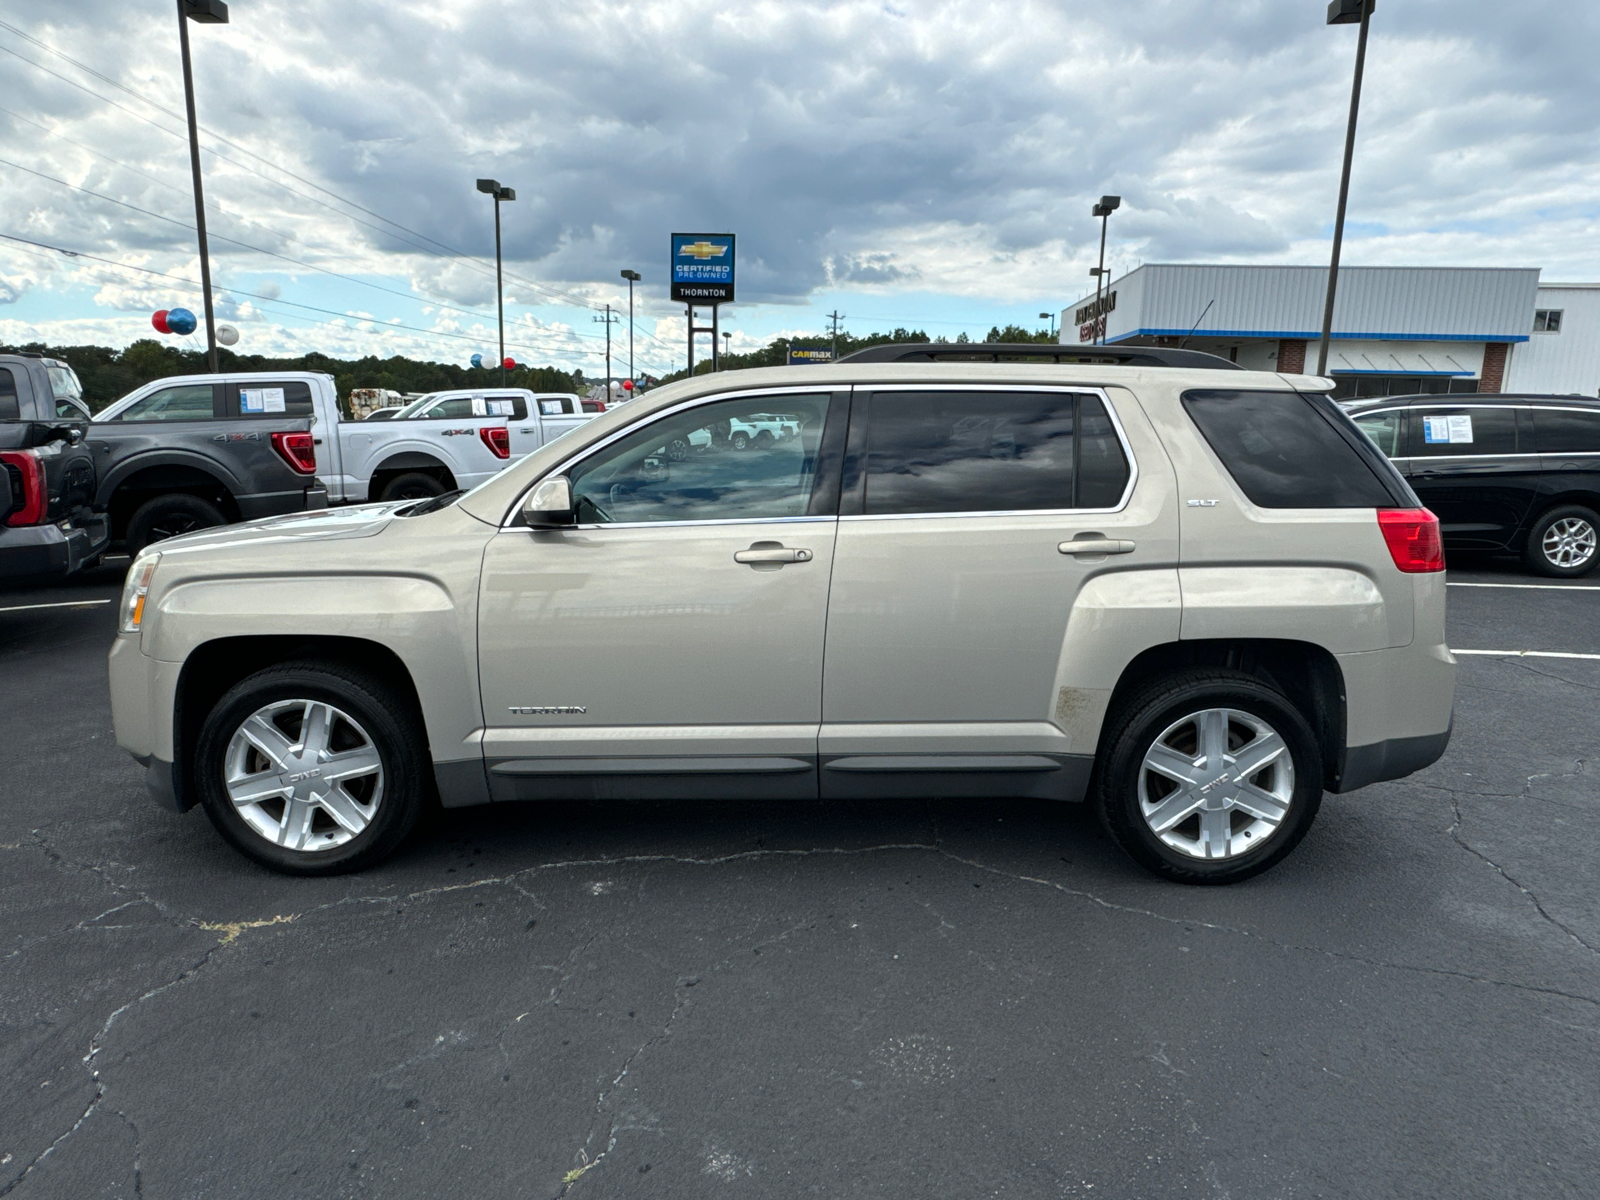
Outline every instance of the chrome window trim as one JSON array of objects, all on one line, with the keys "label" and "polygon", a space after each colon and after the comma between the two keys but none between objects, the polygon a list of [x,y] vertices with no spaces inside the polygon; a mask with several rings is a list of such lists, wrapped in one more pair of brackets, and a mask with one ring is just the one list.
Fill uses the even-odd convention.
[{"label": "chrome window trim", "polygon": [[[771,386],[712,393],[683,401],[626,425],[600,441],[577,451],[533,480],[512,505],[500,525],[501,531],[511,529],[522,531],[527,527],[511,525],[530,492],[546,479],[565,472],[619,440],[668,417],[709,403],[765,396],[826,396],[830,405],[835,394],[851,387],[850,383],[831,387]],[[630,526],[705,525],[740,522],[755,523],[809,519],[814,518],[727,518],[702,521],[625,523]],[[618,528],[624,523],[606,523],[565,528]],[[814,519],[833,520],[833,515]]]},{"label": "chrome window trim", "polygon": [[[1123,511],[1130,502],[1139,477],[1138,462],[1107,389],[1094,385],[1014,384],[1009,390],[1027,392],[1049,392],[1073,395],[1091,394],[1099,398],[1104,405],[1129,466],[1129,479],[1116,505],[1102,508],[1074,508],[878,514],[856,514],[841,516],[840,520],[857,521],[945,518],[1039,516],[1086,515],[1106,515]],[[916,384],[854,385],[866,393],[947,391],[991,393],[1008,388],[1005,384],[963,382],[944,384]],[[1075,426],[1074,439],[1079,435]]]}]

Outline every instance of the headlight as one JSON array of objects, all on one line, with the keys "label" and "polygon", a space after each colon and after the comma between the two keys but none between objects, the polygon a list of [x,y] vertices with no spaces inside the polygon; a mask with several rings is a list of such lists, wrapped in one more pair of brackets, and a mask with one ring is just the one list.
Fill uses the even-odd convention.
[{"label": "headlight", "polygon": [[152,577],[160,558],[160,553],[153,553],[137,559],[130,569],[124,587],[121,603],[120,629],[122,633],[138,633],[141,628],[146,599]]}]

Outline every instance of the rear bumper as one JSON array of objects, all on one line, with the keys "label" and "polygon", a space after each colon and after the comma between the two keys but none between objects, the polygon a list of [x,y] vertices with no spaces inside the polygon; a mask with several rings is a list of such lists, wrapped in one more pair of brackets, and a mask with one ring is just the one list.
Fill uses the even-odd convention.
[{"label": "rear bumper", "polygon": [[1346,749],[1336,793],[1346,793],[1378,782],[1405,777],[1431,765],[1442,757],[1448,746],[1453,728],[1453,724],[1442,733],[1393,739]]},{"label": "rear bumper", "polygon": [[71,526],[64,530],[57,524],[17,527],[0,526],[0,577],[60,577],[74,572],[105,549],[109,541],[109,524],[103,514],[82,525]]}]

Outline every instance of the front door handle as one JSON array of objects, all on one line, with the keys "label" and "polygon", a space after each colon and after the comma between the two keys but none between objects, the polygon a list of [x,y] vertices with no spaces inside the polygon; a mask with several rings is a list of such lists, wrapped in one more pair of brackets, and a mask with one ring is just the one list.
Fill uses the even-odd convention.
[{"label": "front door handle", "polygon": [[778,543],[768,542],[758,542],[748,549],[735,552],[734,558],[737,563],[753,565],[797,563],[810,561],[813,556],[812,550],[800,548],[787,548]]},{"label": "front door handle", "polygon": [[1135,548],[1135,544],[1132,540],[1110,539],[1098,534],[1079,536],[1070,541],[1065,541],[1058,544],[1058,551],[1063,554],[1072,555],[1102,555],[1131,553]]}]

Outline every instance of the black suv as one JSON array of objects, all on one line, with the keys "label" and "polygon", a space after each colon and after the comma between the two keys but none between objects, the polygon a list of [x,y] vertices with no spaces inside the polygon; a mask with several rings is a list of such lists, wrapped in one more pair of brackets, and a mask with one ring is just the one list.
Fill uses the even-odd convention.
[{"label": "black suv", "polygon": [[1550,576],[1573,577],[1585,574],[1600,561],[1600,400],[1573,396],[1492,394],[1488,395],[1421,395],[1346,402],[1343,407],[1384,453],[1394,460],[1422,501],[1438,516],[1446,548],[1513,551],[1520,554],[1531,571]]}]

